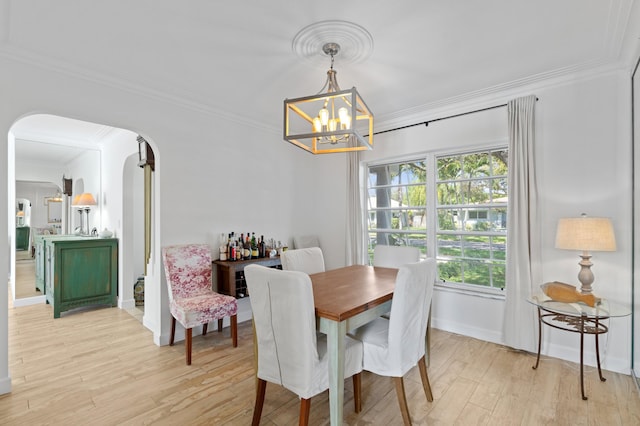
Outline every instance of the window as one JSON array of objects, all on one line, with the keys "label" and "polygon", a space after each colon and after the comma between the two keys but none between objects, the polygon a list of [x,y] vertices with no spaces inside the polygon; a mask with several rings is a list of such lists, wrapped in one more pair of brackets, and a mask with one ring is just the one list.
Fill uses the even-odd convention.
[{"label": "window", "polygon": [[368,169],[368,217],[369,257],[371,262],[373,250],[376,244],[391,245],[404,245],[420,247],[422,254],[426,253],[426,164],[424,160],[371,166]]},{"label": "window", "polygon": [[368,166],[368,231],[370,260],[376,244],[418,246],[424,257],[428,256],[437,258],[440,279],[445,282],[476,289],[480,287],[498,289],[504,288],[506,268],[507,179],[508,157],[506,148],[453,154],[429,154],[421,159],[388,164],[372,165]]}]

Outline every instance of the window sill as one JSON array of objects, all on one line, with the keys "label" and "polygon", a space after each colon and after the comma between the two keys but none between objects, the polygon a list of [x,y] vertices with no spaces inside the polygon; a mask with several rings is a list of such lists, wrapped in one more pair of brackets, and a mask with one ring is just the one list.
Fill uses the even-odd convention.
[{"label": "window sill", "polygon": [[474,288],[476,287],[471,288],[467,285],[455,283],[439,281],[435,283],[435,288],[439,291],[462,294],[472,296],[500,300],[505,300],[505,293],[503,290],[483,287]]}]

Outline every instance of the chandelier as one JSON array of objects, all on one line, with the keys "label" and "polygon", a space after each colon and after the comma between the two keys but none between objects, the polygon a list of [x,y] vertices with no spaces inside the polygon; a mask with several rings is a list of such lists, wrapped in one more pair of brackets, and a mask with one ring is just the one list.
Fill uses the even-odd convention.
[{"label": "chandelier", "polygon": [[284,100],[284,139],[301,148],[314,154],[361,151],[373,149],[373,115],[364,102],[355,87],[345,90],[341,90],[336,79],[336,72],[333,68],[334,64],[334,57],[338,54],[340,47],[337,43],[326,43],[323,47],[323,52],[331,57],[331,66],[327,73],[327,78],[325,84],[316,95]]}]

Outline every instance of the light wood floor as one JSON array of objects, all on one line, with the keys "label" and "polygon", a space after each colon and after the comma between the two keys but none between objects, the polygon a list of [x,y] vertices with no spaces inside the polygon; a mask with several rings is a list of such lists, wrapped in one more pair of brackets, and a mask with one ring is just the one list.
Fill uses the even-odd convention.
[{"label": "light wood floor", "polygon": [[[69,313],[54,321],[51,306],[43,304],[9,309],[9,355],[13,392],[0,397],[0,425],[140,425],[144,424],[177,425],[248,425],[251,421],[254,399],[253,346],[250,322],[239,323],[239,348],[231,348],[228,329],[193,338],[193,365],[185,366],[183,342],[171,347],[158,347],[153,344],[151,333],[125,311],[115,308],[101,308]],[[606,383],[599,382],[596,369],[586,368],[586,389],[589,401],[580,400],[578,365],[545,357],[537,371],[531,369],[535,359],[532,355],[513,351],[501,346],[433,329],[432,360],[428,371],[435,399],[431,404],[427,402],[421,388],[419,373],[414,368],[405,378],[411,415],[415,424],[424,425],[640,425],[640,399],[630,376],[605,372]],[[363,412],[354,414],[351,380],[345,382],[345,423],[352,425],[398,425],[402,423],[392,380],[364,372],[363,380]],[[297,422],[299,403],[297,397],[276,385],[268,384],[262,425],[291,425]],[[326,392],[312,398],[311,425],[328,425],[328,396]]]},{"label": "light wood floor", "polygon": [[[15,266],[16,268],[16,298],[23,298],[40,296],[43,294],[35,288],[35,260],[29,256],[23,256],[17,258]],[[27,252],[17,252],[17,254],[23,254]]]}]

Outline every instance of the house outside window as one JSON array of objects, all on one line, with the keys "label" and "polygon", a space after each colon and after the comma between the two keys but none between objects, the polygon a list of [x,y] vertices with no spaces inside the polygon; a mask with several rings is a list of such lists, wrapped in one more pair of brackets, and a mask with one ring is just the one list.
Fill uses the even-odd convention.
[{"label": "house outside window", "polygon": [[377,244],[414,246],[420,248],[422,257],[435,257],[438,262],[438,273],[442,284],[473,290],[486,290],[493,291],[504,288],[506,271],[506,234],[508,191],[507,184],[508,156],[506,148],[501,148],[459,153],[430,153],[416,159],[391,163],[368,165],[368,222],[369,258],[371,263],[373,249]]}]

